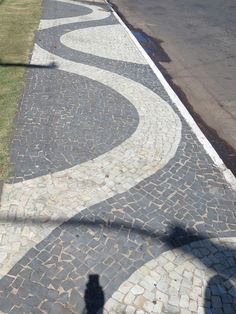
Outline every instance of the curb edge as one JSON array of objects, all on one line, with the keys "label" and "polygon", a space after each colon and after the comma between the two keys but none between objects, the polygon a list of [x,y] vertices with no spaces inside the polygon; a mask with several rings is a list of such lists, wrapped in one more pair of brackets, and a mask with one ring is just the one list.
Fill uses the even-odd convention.
[{"label": "curb edge", "polygon": [[232,189],[236,192],[236,178],[233,174],[230,169],[227,168],[223,161],[218,154],[209,141],[200,129],[195,121],[191,115],[177,95],[166,80],[163,75],[159,69],[150,57],[146,52],[139,42],[125,23],[107,0],[104,1],[109,7],[116,18],[119,22],[124,28],[134,43],[145,59],[162,85],[172,101],[177,108],[196,136],[201,144],[203,145],[204,149],[209,156],[212,160],[214,164],[220,171],[223,175],[225,179]]}]

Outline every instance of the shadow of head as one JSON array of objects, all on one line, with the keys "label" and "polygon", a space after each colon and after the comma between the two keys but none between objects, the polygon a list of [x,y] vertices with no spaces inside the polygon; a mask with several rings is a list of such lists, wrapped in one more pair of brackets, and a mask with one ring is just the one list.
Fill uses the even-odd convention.
[{"label": "shadow of head", "polygon": [[85,309],[84,313],[89,314],[102,314],[103,312],[103,308],[105,300],[104,293],[102,287],[100,286],[99,279],[99,275],[97,274],[90,274],[88,278],[88,280],[84,296],[85,305]]},{"label": "shadow of head", "polygon": [[162,239],[169,247],[173,249],[179,247],[183,252],[193,256],[195,258],[199,259],[201,263],[205,265],[208,268],[213,270],[217,274],[226,278],[236,278],[236,246],[233,241],[227,241],[226,238],[219,239],[214,237],[211,239],[205,235],[195,232],[192,230],[186,230],[183,226],[177,225],[170,228],[168,233]]},{"label": "shadow of head", "polygon": [[232,285],[231,281],[221,276],[217,275],[214,275],[208,282],[208,284],[205,290],[205,293],[204,302],[206,310],[206,314],[209,313],[215,314],[220,313],[236,313],[236,290],[234,286]]},{"label": "shadow of head", "polygon": [[[170,228],[170,229],[166,236],[164,236],[163,241],[174,249],[178,247],[182,252],[192,257],[192,259],[198,259],[204,270],[206,278],[207,278],[207,269],[210,270],[211,275],[206,284],[204,291],[203,306],[205,314],[232,313],[230,314],[236,313],[236,247],[234,238],[227,239],[223,238],[210,239],[204,235],[186,229],[179,225]],[[184,244],[190,244],[188,245],[182,245]]]}]

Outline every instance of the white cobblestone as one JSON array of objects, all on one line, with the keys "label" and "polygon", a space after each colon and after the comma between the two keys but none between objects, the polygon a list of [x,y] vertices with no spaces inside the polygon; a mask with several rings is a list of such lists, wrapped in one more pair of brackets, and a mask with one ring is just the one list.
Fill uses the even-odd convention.
[{"label": "white cobblestone", "polygon": [[179,297],[177,296],[171,295],[168,301],[169,304],[177,307],[179,306]]},{"label": "white cobblestone", "polygon": [[144,288],[139,286],[140,285],[136,285],[131,289],[131,293],[135,295],[139,295],[144,293]]},{"label": "white cobblestone", "polygon": [[126,307],[125,314],[134,314],[136,310],[135,307],[129,305],[129,306]]},{"label": "white cobblestone", "polygon": [[133,286],[133,284],[131,282],[127,281],[125,282],[119,287],[119,291],[124,294],[128,293],[128,292]]},{"label": "white cobblestone", "polygon": [[122,302],[124,298],[124,294],[120,293],[122,292],[117,291],[113,294],[112,298],[118,301],[118,302]]},{"label": "white cobblestone", "polygon": [[189,297],[186,295],[181,295],[180,300],[180,304],[179,302],[180,306],[180,307],[184,308],[188,308],[189,306]]},{"label": "white cobblestone", "polygon": [[132,305],[134,300],[135,300],[135,295],[130,292],[125,296],[124,300],[124,304]]},{"label": "white cobblestone", "polygon": [[161,314],[162,312],[163,307],[163,303],[158,301],[157,300],[155,305],[154,303],[153,309],[153,313]]}]

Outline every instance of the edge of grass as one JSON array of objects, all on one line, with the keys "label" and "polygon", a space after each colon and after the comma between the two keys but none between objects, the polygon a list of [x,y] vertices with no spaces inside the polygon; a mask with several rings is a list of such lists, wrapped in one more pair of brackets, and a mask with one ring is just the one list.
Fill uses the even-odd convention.
[{"label": "edge of grass", "polygon": [[[28,64],[29,62],[33,47],[35,32],[37,31],[42,11],[42,0],[0,0],[0,63],[8,63],[11,64],[17,63]],[[11,170],[9,147],[14,128],[14,119],[18,109],[18,105],[23,95],[26,78],[26,67],[16,67],[12,66],[8,67],[1,67],[1,64],[0,65],[0,195],[1,193],[1,182],[7,179]]]}]

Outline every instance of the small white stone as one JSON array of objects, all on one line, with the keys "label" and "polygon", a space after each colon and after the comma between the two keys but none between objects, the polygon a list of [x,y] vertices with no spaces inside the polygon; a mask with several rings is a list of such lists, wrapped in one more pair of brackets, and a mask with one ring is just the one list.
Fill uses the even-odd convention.
[{"label": "small white stone", "polygon": [[181,295],[180,302],[180,306],[184,308],[188,308],[189,306],[189,297],[186,295]]},{"label": "small white stone", "polygon": [[200,307],[202,306],[198,307],[198,312],[196,313],[201,314],[205,314],[205,310],[204,307]]},{"label": "small white stone", "polygon": [[176,257],[174,253],[170,250],[171,251],[166,252],[165,256],[168,260],[173,262]]},{"label": "small white stone", "polygon": [[147,310],[147,313],[152,313],[153,311],[153,303],[148,301],[146,301],[145,300],[144,305],[143,307],[146,312]]},{"label": "small white stone", "polygon": [[190,280],[193,276],[193,273],[186,270],[185,269],[183,276],[186,278]]},{"label": "small white stone", "polygon": [[108,312],[110,313],[111,311],[115,309],[118,304],[118,302],[111,298],[110,298],[106,303],[105,307]]},{"label": "small white stone", "polygon": [[166,280],[162,280],[158,282],[157,285],[158,290],[160,290],[165,293],[166,292],[168,291],[168,282]]},{"label": "small white stone", "polygon": [[185,278],[184,278],[182,282],[182,286],[186,288],[191,288],[192,287],[192,283],[189,279]]},{"label": "small white stone", "polygon": [[180,288],[180,286],[181,282],[179,281],[172,280],[170,284],[170,286],[174,288],[178,291]]},{"label": "small white stone", "polygon": [[148,262],[148,266],[150,269],[154,269],[157,265],[157,261],[155,260],[150,260],[152,261]]},{"label": "small white stone", "polygon": [[174,269],[169,275],[169,276],[171,279],[180,281],[182,279],[182,275],[181,277]]},{"label": "small white stone", "polygon": [[129,277],[129,282],[134,283],[132,284],[137,284],[141,279],[142,281],[143,275],[138,272],[140,271],[138,271],[134,273]]},{"label": "small white stone", "polygon": [[168,260],[163,256],[159,256],[158,261],[161,267],[162,266],[163,266],[167,264],[168,262]]},{"label": "small white stone", "polygon": [[204,307],[205,303],[205,301],[203,297],[202,296],[198,296],[197,302],[198,304],[198,306],[200,306]]},{"label": "small white stone", "polygon": [[168,299],[168,295],[159,291],[157,293],[157,298],[160,302],[167,303]]},{"label": "small white stone", "polygon": [[150,301],[153,301],[155,297],[155,294],[149,291],[145,290],[144,295],[143,293],[144,298]]},{"label": "small white stone", "polygon": [[138,270],[140,274],[141,273],[143,275],[148,275],[150,272],[150,268],[147,267],[147,266],[143,266]]},{"label": "small white stone", "polygon": [[3,252],[0,252],[0,263],[4,263],[4,262],[7,257],[7,253]]},{"label": "small white stone", "polygon": [[125,311],[125,314],[134,314],[136,309],[132,306],[130,305],[128,305]]},{"label": "small white stone", "polygon": [[194,291],[196,295],[201,296],[202,293],[202,289],[199,287],[194,287]]},{"label": "small white stone", "polygon": [[175,269],[175,270],[179,275],[183,275],[182,274],[185,268],[183,265],[181,265],[176,268]]},{"label": "small white stone", "polygon": [[161,279],[161,275],[155,271],[150,271],[150,276],[157,282]]},{"label": "small white stone", "polygon": [[185,269],[188,269],[188,271],[193,272],[195,268],[195,267],[191,261],[186,261],[184,264]]},{"label": "small white stone", "polygon": [[194,312],[198,311],[197,310],[197,302],[193,300],[190,300],[189,309]]},{"label": "small white stone", "polygon": [[169,304],[177,307],[179,306],[179,298],[180,297],[171,295],[168,301]]},{"label": "small white stone", "polygon": [[[196,295],[194,291],[191,291],[189,295],[191,299],[194,299],[192,300],[197,301],[198,297],[198,295]],[[189,290],[185,291],[188,292],[188,291]]]},{"label": "small white stone", "polygon": [[195,276],[194,276],[193,280],[193,284],[194,286],[198,286],[201,287],[202,285],[202,280],[199,278]]},{"label": "small white stone", "polygon": [[173,313],[177,314],[178,313],[179,314],[179,308],[175,306],[168,304],[166,304],[165,307],[165,309],[168,314]]},{"label": "small white stone", "polygon": [[152,291],[154,287],[154,285],[150,283],[145,280],[142,281],[138,284],[143,287],[143,288],[147,290]]},{"label": "small white stone", "polygon": [[159,265],[160,266],[157,266],[154,270],[154,271],[162,276],[163,275],[167,273],[165,269]]},{"label": "small white stone", "polygon": [[175,267],[175,265],[173,263],[169,262],[165,265],[164,264],[164,268],[167,272],[171,272]]},{"label": "small white stone", "polygon": [[181,314],[191,314],[191,311],[187,309],[181,309]]},{"label": "small white stone", "polygon": [[195,269],[194,272],[194,274],[200,278],[202,278],[204,274],[204,272],[203,271],[199,269]]},{"label": "small white stone", "polygon": [[139,295],[144,293],[144,288],[139,286],[140,285],[136,285],[131,289],[131,293],[135,295]]},{"label": "small white stone", "polygon": [[134,296],[130,291],[126,296],[124,300],[124,303],[129,305],[130,303],[130,306],[133,302],[135,298],[135,294]]},{"label": "small white stone", "polygon": [[163,303],[158,301],[156,301],[156,302],[153,306],[153,313],[161,314],[162,312]]},{"label": "small white stone", "polygon": [[169,295],[173,296],[177,296],[178,294],[178,289],[174,288],[176,287],[171,286],[169,289],[168,294],[169,292]]},{"label": "small white stone", "polygon": [[127,294],[129,291],[133,286],[133,284],[127,281],[121,285],[118,290],[122,293],[125,294]]},{"label": "small white stone", "polygon": [[115,311],[117,313],[124,313],[124,312],[126,305],[124,304],[120,304],[120,303],[116,306]]},{"label": "small white stone", "polygon": [[121,292],[117,291],[112,295],[112,298],[118,301],[118,302],[122,302],[124,297],[124,296]]}]

